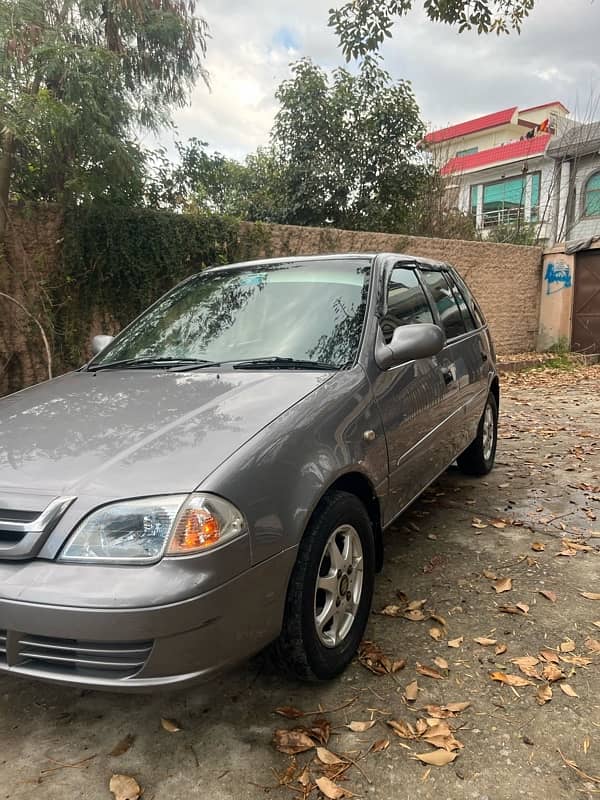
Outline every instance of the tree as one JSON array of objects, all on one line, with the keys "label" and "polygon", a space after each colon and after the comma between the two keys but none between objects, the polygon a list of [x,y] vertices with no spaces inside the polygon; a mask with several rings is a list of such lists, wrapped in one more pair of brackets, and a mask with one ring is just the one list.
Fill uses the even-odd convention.
[{"label": "tree", "polygon": [[138,188],[144,154],[131,135],[137,125],[155,130],[168,121],[170,108],[183,105],[197,77],[206,77],[202,65],[206,42],[206,23],[195,15],[195,0],[4,0],[0,5],[0,118],[2,127],[0,165],[0,242],[4,236],[11,185],[17,162],[19,167],[18,191],[47,199],[122,194],[125,198]]},{"label": "tree", "polygon": [[[377,51],[386,37],[391,37],[391,28],[396,19],[409,13],[416,4],[416,0],[349,0],[338,9],[330,9],[329,23],[339,37],[342,50],[347,60],[358,58]],[[459,31],[475,30],[479,33],[508,33],[512,30],[519,31],[524,20],[533,8],[536,0],[423,0],[424,9],[430,19],[459,27]]]},{"label": "tree", "polygon": [[215,213],[255,221],[280,222],[282,215],[281,171],[270,148],[260,148],[241,162],[218,153],[209,153],[207,142],[192,137],[187,143],[175,143],[179,161],[174,165],[162,150],[155,158],[154,175],[147,188],[147,198],[149,205],[194,213]]},{"label": "tree", "polygon": [[276,116],[272,136],[273,148],[282,170],[282,222],[307,226],[329,224],[346,228],[396,231],[401,229],[417,196],[423,172],[418,145],[425,131],[410,84],[404,80],[395,81],[371,58],[365,58],[356,76],[343,69],[335,70],[331,80],[321,68],[305,58],[292,65],[293,77],[281,84],[276,95],[281,107]]}]

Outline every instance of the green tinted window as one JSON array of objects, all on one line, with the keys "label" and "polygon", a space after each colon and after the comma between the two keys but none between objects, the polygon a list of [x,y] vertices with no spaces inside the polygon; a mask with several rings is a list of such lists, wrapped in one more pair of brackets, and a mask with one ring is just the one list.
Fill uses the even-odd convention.
[{"label": "green tinted window", "polygon": [[600,173],[597,173],[590,178],[586,184],[585,199],[585,216],[600,216]]}]

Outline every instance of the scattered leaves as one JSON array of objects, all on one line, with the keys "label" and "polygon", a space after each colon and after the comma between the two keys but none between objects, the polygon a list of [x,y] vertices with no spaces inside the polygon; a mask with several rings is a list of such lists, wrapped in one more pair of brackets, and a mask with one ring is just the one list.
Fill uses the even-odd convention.
[{"label": "scattered leaves", "polygon": [[600,593],[588,592],[579,592],[580,595],[585,598],[591,600],[600,600]]},{"label": "scattered leaves", "polygon": [[566,653],[573,652],[576,648],[575,642],[571,639],[567,639],[559,645],[559,651],[562,653]]},{"label": "scattered leaves", "polygon": [[344,759],[326,748],[322,747],[317,747],[316,750],[317,757],[323,764],[330,765],[338,764],[342,763],[346,763]]},{"label": "scattered leaves", "polygon": [[449,665],[447,661],[441,657],[438,656],[434,658],[434,662],[436,666],[443,670],[447,670],[449,669]]},{"label": "scattered leaves", "polygon": [[580,697],[568,683],[562,682],[559,685],[562,692],[566,695],[570,697]]},{"label": "scattered leaves", "polygon": [[536,693],[536,699],[539,705],[543,705],[552,699],[553,695],[552,689],[549,684],[544,684],[539,687]]},{"label": "scattered leaves", "polygon": [[384,653],[378,645],[371,641],[364,640],[359,647],[359,653],[358,660],[368,670],[377,675],[383,675],[397,672],[406,666],[406,661],[402,659],[393,660]]},{"label": "scattered leaves", "polygon": [[481,519],[475,516],[472,520],[471,525],[473,528],[480,529],[484,529],[488,527],[487,523],[483,523]]},{"label": "scattered leaves", "polygon": [[510,577],[506,577],[497,580],[492,584],[497,594],[512,590],[512,580]]},{"label": "scattered leaves", "polygon": [[430,628],[428,632],[431,637],[432,638],[436,641],[440,641],[443,637],[443,632],[441,628],[437,627],[433,626],[435,627]]},{"label": "scattered leaves", "polygon": [[291,755],[307,751],[315,747],[315,743],[311,737],[303,730],[291,730],[279,729],[274,732],[273,739],[273,744],[277,750],[286,754]]},{"label": "scattered leaves", "polygon": [[531,549],[536,552],[541,552],[545,550],[545,544],[537,541],[531,544]]},{"label": "scattered leaves", "polygon": [[304,716],[304,712],[294,707],[290,706],[285,706],[283,707],[279,707],[275,709],[275,713],[280,715],[289,719],[296,719]]},{"label": "scattered leaves", "polygon": [[496,640],[494,639],[483,637],[477,637],[472,641],[474,641],[482,646],[491,646],[496,644]]},{"label": "scattered leaves", "polygon": [[551,602],[554,603],[558,600],[557,596],[555,592],[548,590],[540,590],[539,593],[541,595]]},{"label": "scattered leaves", "polygon": [[444,766],[454,761],[457,755],[456,753],[448,751],[444,749],[438,749],[432,752],[420,754],[416,754],[416,758],[422,762],[434,766]]},{"label": "scattered leaves", "polygon": [[116,800],[138,800],[142,792],[141,788],[135,779],[130,776],[119,774],[113,774],[109,783],[109,790],[114,796]]},{"label": "scattered leaves", "polygon": [[507,605],[499,606],[498,609],[501,612],[511,614],[522,614],[526,615],[529,610],[529,606],[524,603],[518,603],[515,605]]},{"label": "scattered leaves", "polygon": [[371,752],[379,752],[387,750],[390,745],[390,740],[386,738],[387,739],[381,739],[376,741],[371,747]]},{"label": "scattered leaves", "polygon": [[404,697],[408,702],[412,702],[417,699],[419,687],[417,681],[413,679],[405,688]]},{"label": "scattered leaves", "polygon": [[377,723],[374,719],[369,721],[352,721],[345,726],[354,732],[364,732],[370,729]]},{"label": "scattered leaves", "polygon": [[495,671],[490,673],[490,678],[495,681],[501,682],[501,683],[515,687],[523,687],[529,685],[534,685],[532,681],[526,679],[518,675],[504,673],[500,671]]},{"label": "scattered leaves", "polygon": [[173,719],[165,718],[161,718],[160,722],[163,729],[170,733],[174,733],[179,732],[183,729],[180,723]]},{"label": "scattered leaves", "polygon": [[321,777],[316,779],[316,783],[321,793],[329,800],[342,800],[342,798],[347,798],[355,796],[351,791],[338,785],[325,776]]},{"label": "scattered leaves", "polygon": [[550,663],[545,665],[542,671],[542,677],[550,683],[557,681],[565,677],[561,669],[554,664]]},{"label": "scattered leaves", "polygon": [[116,744],[110,752],[109,755],[113,757],[117,757],[122,755],[130,749],[133,744],[135,740],[135,736],[131,734],[128,734]]},{"label": "scattered leaves", "polygon": [[591,637],[587,637],[584,642],[585,647],[590,651],[600,653],[600,641]]},{"label": "scattered leaves", "polygon": [[443,679],[444,677],[439,671],[433,668],[426,665],[420,664],[418,661],[416,664],[416,671],[421,675],[435,679]]},{"label": "scattered leaves", "polygon": [[458,648],[463,644],[464,638],[465,637],[461,636],[460,637],[450,640],[449,639],[447,643],[448,647],[454,648]]}]

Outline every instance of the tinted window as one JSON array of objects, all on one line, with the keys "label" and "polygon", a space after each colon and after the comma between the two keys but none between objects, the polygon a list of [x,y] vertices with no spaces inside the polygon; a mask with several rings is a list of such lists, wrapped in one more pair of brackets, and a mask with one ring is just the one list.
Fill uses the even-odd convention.
[{"label": "tinted window", "polygon": [[483,327],[485,324],[485,320],[481,311],[470,291],[462,279],[460,275],[456,275],[455,281],[462,295],[465,299],[473,317],[477,328]]},{"label": "tinted window", "polygon": [[462,294],[451,273],[444,273],[446,279],[452,290],[455,299],[458,305],[467,330],[474,330],[475,326],[472,315]]},{"label": "tinted window", "polygon": [[387,293],[387,311],[385,316],[381,321],[381,326],[386,343],[390,341],[394,331],[398,326],[419,323],[433,323],[433,316],[427,298],[418,280],[415,270],[397,267],[392,270]]},{"label": "tinted window", "polygon": [[467,329],[459,308],[451,289],[442,272],[438,271],[424,271],[422,274],[430,290],[437,308],[447,339],[452,339],[465,333]]},{"label": "tinted window", "polygon": [[133,358],[193,358],[219,362],[265,358],[275,356],[326,362],[337,367],[346,366],[354,360],[358,348],[365,314],[370,265],[367,259],[328,260],[255,265],[200,274],[176,287],[123,332],[93,363],[98,364]]}]

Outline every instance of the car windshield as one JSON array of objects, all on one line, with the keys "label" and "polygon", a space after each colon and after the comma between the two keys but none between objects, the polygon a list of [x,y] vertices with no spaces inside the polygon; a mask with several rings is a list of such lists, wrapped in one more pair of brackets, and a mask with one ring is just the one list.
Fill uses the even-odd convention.
[{"label": "car windshield", "polygon": [[124,361],[143,359],[191,360],[222,363],[276,358],[323,363],[339,369],[353,363],[358,349],[365,313],[371,261],[366,258],[341,258],[270,264],[255,264],[201,274],[176,287],[130,326],[92,362],[94,367]]}]

